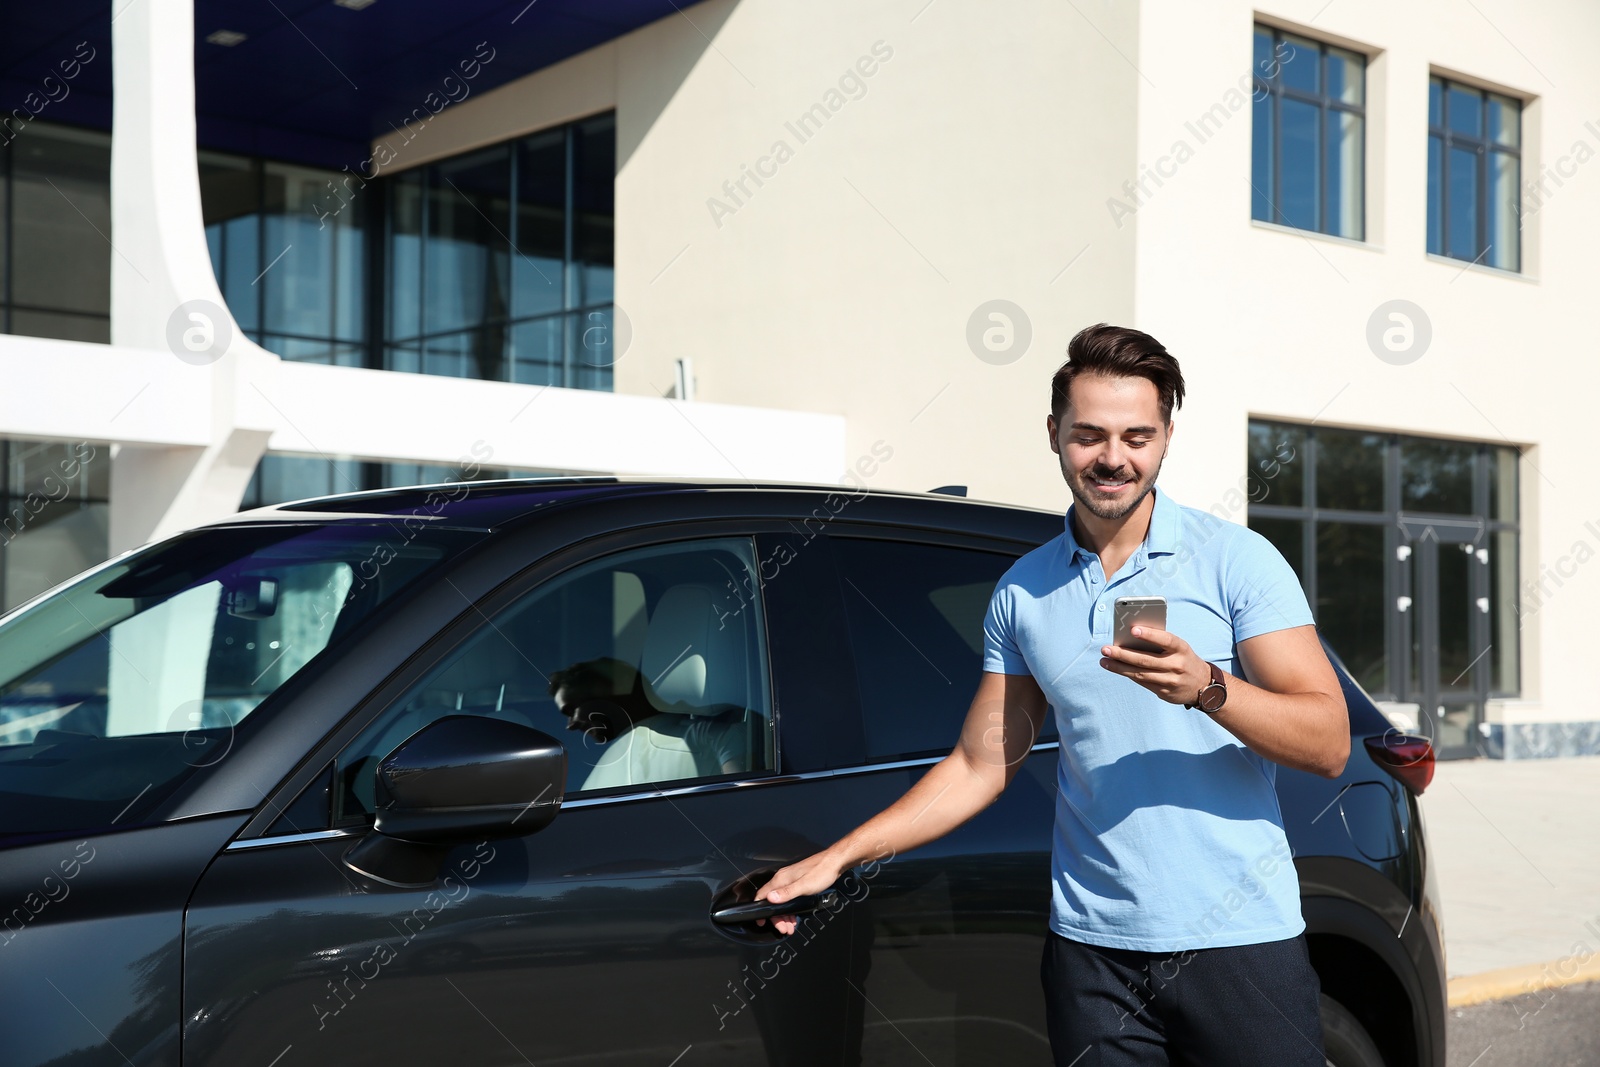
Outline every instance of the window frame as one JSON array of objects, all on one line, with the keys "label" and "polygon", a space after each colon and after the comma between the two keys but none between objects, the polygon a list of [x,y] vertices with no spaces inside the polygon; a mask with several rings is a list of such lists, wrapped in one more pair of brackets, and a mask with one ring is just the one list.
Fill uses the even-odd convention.
[{"label": "window frame", "polygon": [[[105,289],[105,312],[19,302],[15,299],[16,185],[15,143],[28,144],[28,136],[55,137],[59,140],[102,146],[109,156],[113,141],[110,131],[75,123],[33,119],[6,140],[0,142],[0,334],[57,338],[58,334],[16,333],[16,313],[49,315],[104,327],[107,341],[94,343],[109,343],[110,319],[110,286]],[[106,185],[108,202],[110,198],[109,168]]]},{"label": "window frame", "polygon": [[[1270,218],[1257,217],[1252,196],[1251,218],[1255,221],[1346,240],[1366,243],[1368,132],[1368,72],[1373,56],[1363,50],[1331,43],[1314,36],[1267,23],[1255,22],[1252,29],[1252,101],[1262,92],[1268,94],[1271,142],[1269,164],[1271,187],[1267,192],[1255,188],[1252,178],[1252,190],[1266,198]],[[1316,225],[1307,228],[1287,221],[1282,208],[1282,102],[1285,98],[1317,107],[1317,170]],[[1353,237],[1328,228],[1330,190],[1326,181],[1328,120],[1329,112],[1349,113],[1361,119],[1360,172],[1360,214]],[[1314,93],[1285,85],[1279,70],[1269,78],[1262,75],[1253,58],[1255,35],[1264,32],[1270,36],[1272,57],[1276,57],[1283,41],[1291,35],[1317,44],[1318,91]],[[1330,97],[1327,91],[1326,61],[1330,47],[1361,57],[1361,104],[1350,104]],[[1252,168],[1259,133],[1252,118]]]},{"label": "window frame", "polygon": [[[81,465],[78,474],[70,478],[58,477],[59,481],[72,487],[64,497],[51,501],[56,504],[72,504],[79,510],[110,508],[109,479],[110,451],[107,447],[103,453],[90,442],[47,441],[23,437],[0,437],[0,616],[22,605],[36,596],[79,575],[80,571],[52,576],[40,592],[9,605],[8,555],[14,544],[40,525],[29,511],[28,504],[37,494],[26,486],[12,484],[12,469],[18,452],[33,449],[62,447],[75,451]],[[91,477],[88,466],[94,463],[102,464],[97,476]],[[109,549],[102,542],[99,556],[104,561]],[[23,515],[13,533],[13,524],[18,522],[19,511]],[[88,448],[90,455],[84,458],[83,448]]]},{"label": "window frame", "polygon": [[[1428,254],[1521,274],[1523,257],[1522,218],[1523,149],[1525,130],[1524,115],[1529,101],[1515,94],[1488,89],[1430,70],[1427,133],[1429,145],[1437,138],[1440,146],[1440,177],[1437,210],[1433,198],[1425,188],[1426,210],[1425,249]],[[1518,221],[1511,266],[1480,262],[1492,247],[1489,218],[1491,161],[1496,152],[1517,159],[1516,201],[1512,210]],[[1475,156],[1474,171],[1476,200],[1472,210],[1476,236],[1486,244],[1472,257],[1452,251],[1450,247],[1450,151],[1456,147],[1473,150]],[[1491,96],[1498,96],[1517,101],[1517,133],[1515,146],[1499,144],[1491,139],[1488,132],[1488,110]],[[1482,137],[1474,137],[1452,130],[1449,120],[1451,90],[1470,93],[1478,98],[1482,116]],[[1433,122],[1431,105],[1432,87],[1437,83],[1440,87],[1440,111],[1438,124]],[[1429,246],[1435,226],[1436,209],[1441,244],[1437,252]]]},{"label": "window frame", "polygon": [[[1521,576],[1519,572],[1524,533],[1518,497],[1523,472],[1519,462],[1513,466],[1513,486],[1499,490],[1511,493],[1513,519],[1500,519],[1491,512],[1490,480],[1497,453],[1509,448],[1521,459],[1522,449],[1514,444],[1481,439],[1465,440],[1402,432],[1315,425],[1276,418],[1251,416],[1249,426],[1296,433],[1301,446],[1301,502],[1294,504],[1249,502],[1244,524],[1255,518],[1288,520],[1300,523],[1300,558],[1291,562],[1315,613],[1318,595],[1317,534],[1320,522],[1378,526],[1384,528],[1384,645],[1389,674],[1385,688],[1370,690],[1376,700],[1397,700],[1400,667],[1407,654],[1405,635],[1394,628],[1391,608],[1399,596],[1407,594],[1396,555],[1409,525],[1434,521],[1442,527],[1480,524],[1486,544],[1491,544],[1498,533],[1513,533],[1517,548],[1508,563],[1512,571],[1511,586],[1520,593],[1514,603],[1501,605],[1501,611],[1520,611]],[[1368,511],[1321,507],[1317,499],[1318,429],[1373,434],[1382,438],[1383,510]],[[1404,507],[1402,453],[1405,443],[1414,441],[1466,444],[1473,448],[1471,478],[1472,511],[1456,514],[1408,510]],[[1484,663],[1486,700],[1519,699],[1525,689],[1524,645],[1518,628],[1516,689],[1493,688],[1491,666]],[[1493,615],[1485,617],[1484,626],[1493,627]],[[1247,430],[1247,455],[1252,444]],[[1483,575],[1486,589],[1491,576]]]},{"label": "window frame", "polygon": [[[251,308],[238,308],[226,298],[234,283],[228,250],[231,239],[227,219],[206,223],[208,256],[220,292],[248,338],[287,360],[345,366],[368,366],[366,352],[370,345],[367,323],[368,304],[375,298],[370,276],[371,248],[370,209],[361,204],[345,216],[346,203],[335,190],[320,197],[317,208],[326,200],[338,205],[335,211],[309,217],[319,219],[319,231],[331,222],[328,273],[333,282],[325,294],[329,328],[324,334],[268,328],[269,282],[260,285],[286,250],[270,251],[267,236],[272,220],[307,221],[302,213],[269,213],[272,178],[323,177],[331,188],[336,178],[348,189],[351,177],[361,183],[352,193],[354,197],[373,187],[366,199],[376,199],[377,178],[363,179],[349,171],[270,158],[200,148],[198,155],[199,172],[203,183],[206,166],[218,169],[228,165],[250,176],[254,204],[252,213],[238,217],[253,222],[255,261],[246,268],[258,271],[249,285]],[[363,244],[354,254],[357,264],[356,295],[347,294],[341,272],[346,252],[344,238],[354,232]],[[352,300],[357,326],[354,336],[342,336],[339,311],[343,300]],[[284,355],[291,344],[325,348],[318,355]],[[211,227],[216,227],[216,251],[211,251]]]},{"label": "window frame", "polygon": [[[398,706],[427,678],[465,648],[487,624],[515,608],[542,585],[574,569],[620,552],[657,545],[735,537],[752,539],[759,554],[759,528],[788,525],[769,521],[687,520],[664,530],[658,525],[580,540],[505,576],[486,595],[468,603],[454,617],[440,624],[409,658],[405,667],[378,683],[337,726],[307,748],[293,773],[283,779],[258,807],[238,836],[241,848],[312,838],[356,836],[370,831],[370,825],[334,825],[331,801],[318,828],[282,834],[272,832],[281,815],[295,804],[307,790],[319,789],[332,764],[376,721]],[[685,779],[682,784],[665,783],[624,792],[584,795],[562,800],[562,809],[630,802],[694,793],[764,786],[794,779],[784,772],[784,738],[772,644],[773,625],[764,594],[760,605],[764,615],[766,682],[771,702],[775,767],[750,774],[713,780]],[[519,532],[510,537],[522,542],[527,535]]]}]

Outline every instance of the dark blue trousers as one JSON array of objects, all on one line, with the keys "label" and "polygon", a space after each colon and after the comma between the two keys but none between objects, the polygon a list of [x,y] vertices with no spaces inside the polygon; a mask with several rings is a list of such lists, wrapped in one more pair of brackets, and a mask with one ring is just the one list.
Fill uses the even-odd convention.
[{"label": "dark blue trousers", "polygon": [[1048,930],[1040,971],[1045,993],[1049,1036],[1056,1067],[1132,1067],[1136,1065],[1190,1065],[1210,1067],[1324,1067],[1326,1062],[1318,1007],[1320,983],[1310,964],[1304,935],[1276,942],[1165,953],[1144,952],[1088,945],[1062,936]]}]

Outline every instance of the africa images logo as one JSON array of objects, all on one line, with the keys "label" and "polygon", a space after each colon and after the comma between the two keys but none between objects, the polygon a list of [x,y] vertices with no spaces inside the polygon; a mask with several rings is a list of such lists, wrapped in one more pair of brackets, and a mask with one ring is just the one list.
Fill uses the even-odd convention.
[{"label": "africa images logo", "polygon": [[211,301],[198,299],[184,302],[174,309],[167,322],[166,337],[169,349],[181,360],[196,366],[204,366],[216,362],[227,350],[232,338],[231,318],[224,310]]}]

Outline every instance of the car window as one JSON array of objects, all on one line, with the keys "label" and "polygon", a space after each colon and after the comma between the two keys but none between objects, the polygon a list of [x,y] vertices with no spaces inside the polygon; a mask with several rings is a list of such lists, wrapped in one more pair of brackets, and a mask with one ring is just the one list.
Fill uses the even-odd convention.
[{"label": "car window", "polygon": [[[983,618],[997,581],[1016,559],[1008,554],[948,546],[838,536],[834,539],[861,700],[867,759],[877,761],[946,754],[955,746],[982,670]],[[1048,721],[1040,740],[1054,740],[1054,723]]]},{"label": "car window", "polygon": [[775,766],[764,627],[751,542],[748,538],[723,538],[652,546],[608,556],[574,568],[542,584],[490,620],[350,744],[335,765],[335,823],[366,820],[375,808],[376,765],[408,737],[443,715],[474,714],[511,719],[537,728],[562,741],[568,757],[567,795],[768,772]]},{"label": "car window", "polygon": [[477,534],[394,525],[269,525],[201,530],[144,549],[23,607],[0,624],[0,833],[36,833],[136,825],[188,777],[225,759],[243,729],[271,695],[354,627]]}]

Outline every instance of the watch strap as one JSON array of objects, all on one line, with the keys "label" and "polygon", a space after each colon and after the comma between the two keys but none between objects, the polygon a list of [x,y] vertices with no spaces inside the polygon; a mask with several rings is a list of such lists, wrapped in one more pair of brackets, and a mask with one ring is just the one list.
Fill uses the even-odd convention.
[{"label": "watch strap", "polygon": [[1202,687],[1193,703],[1185,703],[1184,708],[1189,709],[1198,709],[1214,715],[1224,705],[1220,702],[1215,708],[1207,709],[1203,704],[1206,693],[1215,687],[1221,690],[1225,704],[1227,691],[1224,673],[1216,664],[1207,662],[1210,673],[1210,681]]}]

